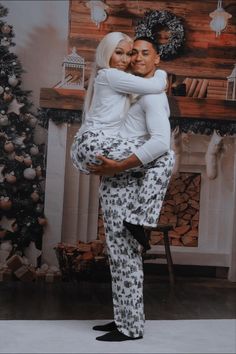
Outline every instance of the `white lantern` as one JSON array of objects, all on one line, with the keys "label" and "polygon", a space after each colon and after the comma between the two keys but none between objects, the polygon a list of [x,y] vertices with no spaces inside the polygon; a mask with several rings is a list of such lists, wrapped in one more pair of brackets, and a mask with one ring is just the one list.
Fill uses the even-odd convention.
[{"label": "white lantern", "polygon": [[74,46],[71,54],[64,58],[63,64],[62,81],[56,86],[57,88],[74,89],[84,90],[84,77],[85,63],[84,58],[83,58],[77,54],[76,49]]},{"label": "white lantern", "polygon": [[227,87],[226,96],[226,100],[236,100],[236,64],[234,64],[234,68],[232,72],[227,78]]},{"label": "white lantern", "polygon": [[208,15],[212,18],[212,21],[210,22],[210,26],[212,30],[216,32],[216,36],[219,36],[224,29],[225,29],[227,25],[228,19],[232,17],[232,15],[226,12],[222,7],[222,0],[218,0],[218,2],[217,9],[213,12]]},{"label": "white lantern", "polygon": [[103,22],[106,20],[107,16],[105,9],[109,7],[102,1],[96,0],[95,1],[91,0],[86,3],[86,6],[91,9],[91,20],[99,27],[101,22]]}]

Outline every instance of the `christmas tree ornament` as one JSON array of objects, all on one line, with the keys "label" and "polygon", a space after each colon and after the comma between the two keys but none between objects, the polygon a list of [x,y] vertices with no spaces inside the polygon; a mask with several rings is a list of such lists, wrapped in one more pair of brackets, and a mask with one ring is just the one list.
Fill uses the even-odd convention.
[{"label": "christmas tree ornament", "polygon": [[6,24],[4,24],[1,28],[1,32],[5,34],[9,34],[10,33],[12,29],[11,26],[10,26]]},{"label": "christmas tree ornament", "polygon": [[16,221],[17,220],[13,218],[11,219],[10,219],[6,217],[4,215],[0,221],[0,226],[5,230],[12,232],[14,232],[12,228],[13,225]]},{"label": "christmas tree ornament", "polygon": [[30,150],[30,154],[33,156],[38,155],[39,151],[38,147],[35,145],[31,147]]},{"label": "christmas tree ornament", "polygon": [[8,114],[11,113],[15,113],[17,115],[21,114],[20,113],[20,109],[25,105],[23,104],[18,102],[16,98],[14,98],[10,104],[8,108],[7,114],[8,112]]},{"label": "christmas tree ornament", "polygon": [[4,168],[5,170],[5,165],[0,165],[0,183],[4,182],[5,178],[5,177],[2,172],[3,172]]},{"label": "christmas tree ornament", "polygon": [[42,125],[37,124],[34,130],[33,135],[33,140],[36,145],[41,145],[46,143],[47,139],[47,130],[41,126]]},{"label": "christmas tree ornament", "polygon": [[9,86],[5,87],[5,92],[8,93],[10,92],[10,88],[8,87]]},{"label": "christmas tree ornament", "polygon": [[32,164],[32,160],[30,156],[31,155],[26,155],[24,158],[24,164],[27,166],[31,166]]},{"label": "christmas tree ornament", "polygon": [[3,98],[5,102],[11,102],[12,101],[14,96],[12,95],[14,94],[10,93],[4,92]]},{"label": "christmas tree ornament", "polygon": [[[7,115],[5,114],[0,113],[0,126],[8,126],[9,124],[9,120]],[[6,111],[1,111],[4,112]]]},{"label": "christmas tree ornament", "polygon": [[36,176],[36,172],[35,169],[34,169],[31,167],[27,168],[23,171],[23,173],[24,177],[29,180],[33,180]]},{"label": "christmas tree ornament", "polygon": [[11,172],[5,175],[5,178],[7,182],[11,184],[16,183],[17,178],[16,177],[14,171]]},{"label": "christmas tree ornament", "polygon": [[1,45],[5,47],[6,47],[10,46],[11,42],[10,37],[9,39],[6,37],[5,37],[1,39]]},{"label": "christmas tree ornament", "polygon": [[35,267],[37,267],[37,260],[39,256],[40,256],[42,252],[36,248],[35,244],[36,243],[31,241],[28,247],[26,249],[25,247],[24,253],[27,258],[29,261],[29,263]]},{"label": "christmas tree ornament", "polygon": [[44,208],[43,204],[38,203],[36,207],[36,209],[37,213],[41,214],[42,213]]},{"label": "christmas tree ornament", "polygon": [[18,86],[16,85],[20,82],[19,81],[15,75],[11,75],[13,76],[9,76],[8,81],[9,84],[13,87]]},{"label": "christmas tree ornament", "polygon": [[13,141],[14,144],[18,147],[24,148],[25,147],[24,142],[26,138],[26,133],[24,132],[22,132],[21,136],[17,136]]},{"label": "christmas tree ornament", "polygon": [[[0,200],[0,209],[5,210],[10,210],[12,206],[12,201],[8,198],[10,197],[1,197]],[[2,225],[1,221],[0,220],[0,225]],[[4,215],[3,219],[5,217]]]},{"label": "christmas tree ornament", "polygon": [[4,90],[4,89],[1,85],[0,87],[0,95],[3,94]]},{"label": "christmas tree ornament", "polygon": [[38,202],[39,198],[39,193],[38,195],[37,191],[35,191],[31,193],[31,200],[32,198],[33,202],[37,203],[35,202]]},{"label": "christmas tree ornament", "polygon": [[30,125],[33,129],[35,127],[38,121],[38,120],[33,114],[29,113],[25,114],[25,115],[28,121],[29,127]]},{"label": "christmas tree ornament", "polygon": [[48,225],[47,224],[47,219],[42,217],[38,217],[38,221],[39,225],[44,226]]},{"label": "christmas tree ornament", "polygon": [[10,141],[6,141],[4,145],[4,150],[8,153],[10,153],[14,151],[14,146],[12,142]]},{"label": "christmas tree ornament", "polygon": [[43,176],[42,175],[42,169],[40,165],[35,168],[36,172],[36,176],[39,177]]},{"label": "christmas tree ornament", "polygon": [[21,163],[25,162],[24,161],[24,156],[22,155],[15,155],[15,160]]}]

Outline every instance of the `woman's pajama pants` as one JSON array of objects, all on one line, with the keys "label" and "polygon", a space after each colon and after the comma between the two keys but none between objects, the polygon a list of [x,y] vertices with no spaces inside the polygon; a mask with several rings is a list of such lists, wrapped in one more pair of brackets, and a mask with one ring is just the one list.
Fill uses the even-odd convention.
[{"label": "woman's pajama pants", "polygon": [[[103,213],[107,248],[110,266],[112,281],[112,289],[114,318],[118,328],[123,333],[131,337],[143,336],[144,328],[143,285],[143,271],[142,260],[139,243],[133,237],[123,225],[123,220],[136,224],[147,226],[156,226],[174,163],[174,156],[171,150],[154,161],[144,166],[140,167],[118,174],[113,177],[103,177],[100,187],[100,196]],[[146,141],[143,139],[123,139],[114,137],[110,138],[104,137],[103,133],[90,133],[86,132],[80,137],[76,138],[72,148],[71,154],[74,165],[87,174],[86,163],[99,163],[96,159],[96,155],[100,154],[112,159],[121,160],[131,155],[134,148],[142,145]]]}]

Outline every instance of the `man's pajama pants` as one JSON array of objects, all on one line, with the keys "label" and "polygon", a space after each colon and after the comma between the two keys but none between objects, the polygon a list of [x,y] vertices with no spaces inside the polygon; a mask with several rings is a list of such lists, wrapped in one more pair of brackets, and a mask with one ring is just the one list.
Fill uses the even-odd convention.
[{"label": "man's pajama pants", "polygon": [[[139,243],[133,237],[123,225],[123,220],[136,224],[147,226],[156,226],[173,167],[174,161],[174,156],[171,150],[154,161],[144,166],[140,167],[118,174],[113,177],[103,177],[100,187],[100,197],[103,214],[106,238],[107,249],[111,272],[114,319],[120,332],[131,337],[143,336],[145,319],[143,301],[143,271],[142,260]],[[71,151],[71,155],[74,165],[87,174],[86,163],[97,163],[96,155],[100,154],[112,159],[123,159],[131,155],[134,148],[142,145],[146,141],[143,139],[122,139],[114,137],[110,138],[104,137],[103,133],[91,133],[87,132],[80,137],[76,137]]]}]

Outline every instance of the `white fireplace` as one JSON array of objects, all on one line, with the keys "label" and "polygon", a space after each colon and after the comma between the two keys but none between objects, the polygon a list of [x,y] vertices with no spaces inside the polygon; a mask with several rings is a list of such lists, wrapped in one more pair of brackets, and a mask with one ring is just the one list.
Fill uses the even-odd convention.
[{"label": "white fireplace", "polygon": [[[215,180],[210,180],[206,175],[205,156],[210,138],[210,136],[198,135],[190,135],[188,140],[184,145],[180,169],[181,172],[196,172],[201,174],[199,234],[197,247],[181,247],[171,246],[174,264],[230,267],[229,279],[236,281],[235,259],[236,217],[236,141],[235,137],[224,137],[224,151],[218,161],[218,174]],[[50,122],[47,167],[46,190],[45,213],[48,219],[48,224],[43,241],[43,260],[50,264],[56,264],[56,259],[53,248],[60,241],[73,243],[80,239],[84,241],[88,241],[96,238],[98,209],[98,200],[97,196],[98,178],[93,178],[79,174],[73,167],[69,155],[69,151],[73,136],[78,128],[76,124],[71,125],[67,124],[59,125]],[[152,246],[151,252],[163,252],[163,246]]]}]

